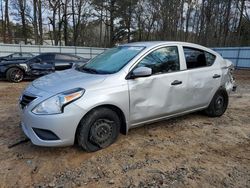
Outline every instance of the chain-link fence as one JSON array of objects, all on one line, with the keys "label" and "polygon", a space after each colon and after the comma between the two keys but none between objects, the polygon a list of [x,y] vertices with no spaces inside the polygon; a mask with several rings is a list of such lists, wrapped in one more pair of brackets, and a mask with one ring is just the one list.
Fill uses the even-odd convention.
[{"label": "chain-link fence", "polygon": [[[66,53],[73,54],[86,58],[92,58],[106,50],[105,48],[89,47],[66,46],[61,46],[39,45],[29,45],[9,44],[0,44],[0,56],[3,56],[8,55],[15,52],[29,52],[35,54],[33,55],[37,55],[40,53],[53,52]],[[250,47],[224,47],[216,48],[216,47],[212,49],[216,51],[219,53],[226,59],[227,59],[231,60],[234,64],[236,68],[250,68]]]},{"label": "chain-link fence", "polygon": [[29,52],[35,54],[33,55],[37,55],[41,53],[51,52],[55,52],[64,53],[73,54],[86,58],[92,58],[101,53],[106,50],[105,49],[105,48],[88,47],[68,46],[59,46],[39,45],[29,45],[9,44],[0,44],[0,56],[3,56],[8,55],[15,52]]},{"label": "chain-link fence", "polygon": [[216,51],[220,54],[226,59],[228,59],[232,61],[234,64],[236,69],[237,67],[238,69],[245,68],[250,68],[250,47],[223,47],[221,48],[214,48],[212,49]]}]

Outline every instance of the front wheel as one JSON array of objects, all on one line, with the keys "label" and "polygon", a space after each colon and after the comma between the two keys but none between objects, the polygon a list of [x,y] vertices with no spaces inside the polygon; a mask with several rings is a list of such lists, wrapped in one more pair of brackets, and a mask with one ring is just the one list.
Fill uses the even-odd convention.
[{"label": "front wheel", "polygon": [[24,72],[20,69],[15,67],[11,68],[6,72],[6,79],[10,82],[12,82],[17,83],[22,81],[24,76]]},{"label": "front wheel", "polygon": [[93,110],[82,119],[80,123],[79,127],[77,131],[77,140],[80,147],[89,152],[93,152],[109,146],[115,142],[119,134],[120,130],[120,120],[116,112],[108,108],[98,108]]},{"label": "front wheel", "polygon": [[205,111],[206,115],[210,116],[211,117],[218,117],[223,115],[227,108],[228,104],[228,93],[224,90],[221,89],[216,92],[210,104],[206,110]]}]

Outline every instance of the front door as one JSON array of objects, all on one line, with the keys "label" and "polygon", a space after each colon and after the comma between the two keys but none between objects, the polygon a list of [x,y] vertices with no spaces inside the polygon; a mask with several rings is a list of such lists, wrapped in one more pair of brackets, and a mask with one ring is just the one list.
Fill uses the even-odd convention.
[{"label": "front door", "polygon": [[180,57],[178,51],[178,46],[167,46],[156,49],[147,55],[137,64],[135,68],[140,67],[148,67],[152,69],[152,75],[149,77],[130,79],[128,81],[130,101],[130,121],[132,126],[142,122],[163,117],[169,115],[177,113],[186,110],[187,106],[185,105],[185,101],[188,100],[189,96],[186,91],[187,82],[188,74],[186,71],[181,71]]},{"label": "front door", "polygon": [[33,76],[40,76],[48,74],[54,72],[54,55],[52,54],[43,54],[39,56],[30,60],[29,63],[29,67],[30,69],[28,74],[32,75]]}]

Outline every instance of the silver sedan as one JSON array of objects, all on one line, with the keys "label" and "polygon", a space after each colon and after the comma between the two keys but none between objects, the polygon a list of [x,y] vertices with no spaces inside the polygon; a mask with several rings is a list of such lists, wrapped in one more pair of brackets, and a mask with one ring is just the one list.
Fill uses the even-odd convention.
[{"label": "silver sedan", "polygon": [[226,111],[228,104],[228,95],[235,88],[232,74],[233,66],[231,62],[222,58],[219,54],[205,47],[194,44],[179,42],[141,42],[122,45],[107,50],[84,65],[69,70],[56,72],[33,81],[24,91],[20,98],[21,124],[23,131],[35,145],[46,146],[64,146],[76,144],[88,151],[96,151],[114,143],[120,132],[126,134],[128,130],[134,127],[197,111],[204,111],[208,116],[215,117],[221,116]]}]

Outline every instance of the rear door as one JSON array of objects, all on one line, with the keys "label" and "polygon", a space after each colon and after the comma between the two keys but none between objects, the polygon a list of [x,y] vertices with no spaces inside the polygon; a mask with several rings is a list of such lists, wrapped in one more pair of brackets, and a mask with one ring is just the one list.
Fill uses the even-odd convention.
[{"label": "rear door", "polygon": [[221,75],[222,73],[219,65],[216,61],[216,56],[206,51],[191,47],[187,47],[183,47],[186,63],[188,75],[188,93],[190,94],[191,100],[187,102],[190,108],[201,108],[207,106],[220,85],[221,79]]},{"label": "rear door", "polygon": [[153,50],[144,56],[133,69],[139,67],[148,67],[152,69],[152,75],[149,77],[130,79],[128,81],[130,101],[130,119],[132,126],[134,126],[145,121],[147,121],[159,118],[179,112],[184,111],[187,107],[185,101],[189,100],[186,89],[187,84],[187,77],[188,73],[185,71],[180,71],[185,68],[183,66],[183,57],[179,53],[178,46],[164,46]]}]

